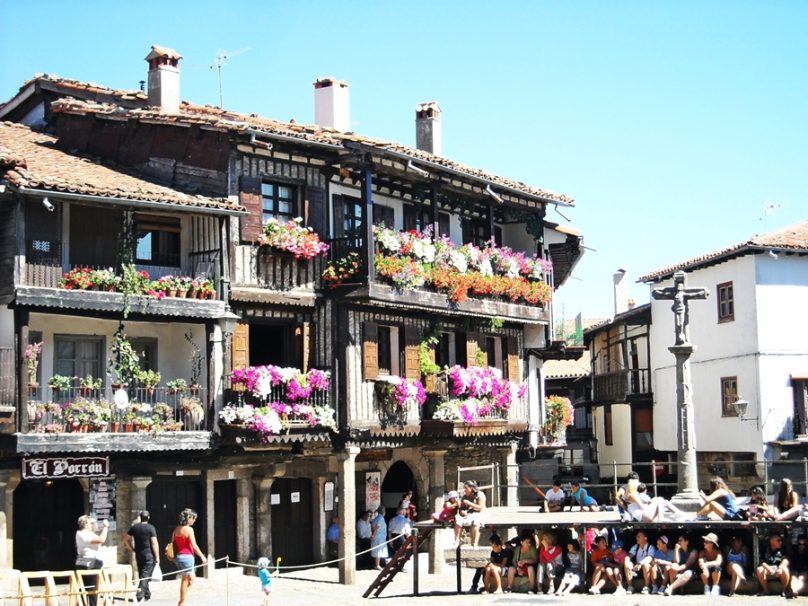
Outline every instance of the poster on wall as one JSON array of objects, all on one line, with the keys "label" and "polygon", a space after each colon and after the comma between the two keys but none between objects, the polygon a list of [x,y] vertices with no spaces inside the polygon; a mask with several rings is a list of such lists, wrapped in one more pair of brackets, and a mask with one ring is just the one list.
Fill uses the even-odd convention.
[{"label": "poster on wall", "polygon": [[375,511],[381,504],[381,473],[378,471],[373,471],[365,473],[365,483],[366,487],[365,496],[365,502],[367,510]]},{"label": "poster on wall", "polygon": [[334,511],[334,482],[329,481],[324,483],[324,511],[329,512]]}]

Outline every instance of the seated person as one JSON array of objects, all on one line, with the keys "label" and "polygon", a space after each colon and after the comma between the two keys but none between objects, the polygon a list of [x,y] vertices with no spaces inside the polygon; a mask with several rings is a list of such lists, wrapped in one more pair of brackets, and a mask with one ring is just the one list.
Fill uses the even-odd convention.
[{"label": "seated person", "polygon": [[[613,543],[611,549],[606,557],[599,560],[595,567],[592,577],[591,586],[589,592],[593,594],[600,594],[602,589],[607,581],[611,582],[615,588],[615,594],[619,595],[627,593],[622,583],[622,572],[627,555],[622,542],[618,540]],[[605,537],[598,537],[603,539],[603,546],[607,545]],[[592,555],[594,561],[595,551]]]},{"label": "seated person", "polygon": [[433,522],[446,524],[447,525],[454,525],[459,505],[459,496],[457,491],[452,490],[448,493],[442,509],[440,513],[431,514]]},{"label": "seated person", "polygon": [[698,571],[698,551],[695,549],[691,549],[689,545],[690,541],[686,535],[680,535],[675,546],[671,565],[668,568],[668,585],[663,594],[667,596],[673,595],[673,592],[685,586]]},{"label": "seated person", "polygon": [[552,486],[545,494],[544,508],[546,512],[559,512],[563,511],[566,498],[566,495],[562,488],[559,480],[554,480]]},{"label": "seated person", "polygon": [[647,493],[647,486],[643,483],[638,483],[635,490],[628,489],[624,497],[624,502],[627,503],[627,511],[633,521],[652,522],[670,521],[670,520],[683,517],[684,513],[664,498],[658,497],[651,498]]},{"label": "seated person", "polygon": [[669,540],[666,535],[660,535],[657,539],[653,564],[651,568],[651,583],[653,587],[652,594],[662,595],[668,583],[667,571],[673,560],[674,550],[668,546]]},{"label": "seated person", "polygon": [[711,479],[709,484],[710,488],[710,494],[706,494],[702,491],[698,491],[702,502],[702,508],[698,511],[698,515],[701,519],[720,520],[742,520],[743,518],[739,510],[735,495],[726,484],[722,478],[716,476]]},{"label": "seated person", "polygon": [[628,518],[628,503],[626,500],[627,493],[636,491],[636,489],[639,483],[639,476],[636,471],[632,471],[627,474],[626,483],[619,487],[615,496],[615,501],[619,512],[623,521],[630,521]]},{"label": "seated person", "polygon": [[731,545],[726,551],[724,555],[725,569],[730,578],[730,591],[728,595],[731,597],[735,595],[742,581],[746,581],[746,572],[750,562],[748,550],[744,545],[742,537],[734,536]]},{"label": "seated person", "polygon": [[464,482],[464,493],[460,501],[457,515],[455,519],[455,546],[460,545],[460,536],[464,527],[470,527],[471,544],[474,548],[478,545],[480,528],[486,524],[486,497],[484,492],[478,489],[477,483],[473,480],[468,480]]},{"label": "seated person", "polygon": [[714,533],[709,533],[702,537],[703,541],[703,549],[700,553],[697,561],[700,573],[700,577],[704,586],[704,595],[720,596],[720,583],[721,571],[723,567],[723,556],[719,549],[718,536]]},{"label": "seated person", "polygon": [[646,594],[650,593],[651,574],[650,572],[655,554],[655,548],[649,543],[648,538],[645,532],[641,530],[635,534],[635,545],[631,547],[625,560],[624,569],[627,594],[633,592],[632,579],[642,573],[643,581],[643,588],[642,593]]},{"label": "seated person", "polygon": [[582,565],[579,540],[571,539],[567,544],[567,549],[564,555],[563,562],[564,567],[562,579],[554,595],[569,595],[575,588],[580,587],[583,578],[582,569]]},{"label": "seated person", "polygon": [[769,505],[766,495],[760,486],[754,486],[751,491],[749,504],[746,506],[747,519],[752,520],[774,520],[776,515],[773,509]]},{"label": "seated person", "polygon": [[[563,551],[557,543],[555,535],[551,533],[545,532],[541,537],[539,551],[539,560],[537,570],[537,586],[536,591],[548,592],[553,593],[555,589],[554,585],[555,579],[558,574],[563,568],[562,555]],[[548,589],[544,590],[544,585],[545,577],[548,581]]]},{"label": "seated person", "polygon": [[799,595],[808,590],[808,537],[804,532],[797,537],[797,541],[790,560],[791,584],[791,590],[794,595]]},{"label": "seated person", "polygon": [[760,564],[756,570],[756,575],[760,584],[760,591],[758,595],[768,595],[769,590],[768,583],[769,580],[775,578],[779,579],[787,596],[791,593],[790,580],[791,582],[790,564],[782,545],[782,536],[776,532],[770,535],[766,552]]},{"label": "seated person", "polygon": [[508,577],[509,566],[512,558],[512,553],[510,549],[504,548],[500,538],[497,534],[492,534],[489,540],[491,547],[491,552],[489,558],[489,562],[483,570],[484,579],[483,582],[483,592],[496,593],[502,593],[502,579]]},{"label": "seated person", "polygon": [[794,489],[793,484],[789,478],[782,478],[775,505],[775,519],[779,521],[790,521],[798,518],[803,510],[803,508],[800,504],[800,500],[798,495]]},{"label": "seated person", "polygon": [[571,484],[572,493],[571,496],[574,502],[579,505],[581,511],[599,511],[599,506],[597,501],[593,497],[589,496],[587,490],[581,486],[579,481],[575,480]]},{"label": "seated person", "polygon": [[535,536],[532,532],[526,531],[521,534],[519,538],[519,546],[514,550],[512,561],[513,565],[508,568],[508,580],[507,591],[511,591],[513,586],[514,578],[518,576],[523,577],[527,577],[529,582],[529,590],[535,591],[535,567],[538,561],[538,550],[536,545]]}]

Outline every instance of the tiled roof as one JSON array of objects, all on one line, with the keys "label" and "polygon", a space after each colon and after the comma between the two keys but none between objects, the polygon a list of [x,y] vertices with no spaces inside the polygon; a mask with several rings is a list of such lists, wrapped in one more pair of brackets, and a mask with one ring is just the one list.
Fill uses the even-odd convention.
[{"label": "tiled roof", "polygon": [[587,349],[580,358],[573,360],[546,360],[543,365],[543,369],[546,380],[573,378],[581,378],[589,376],[591,371],[590,360],[590,353]]},{"label": "tiled roof", "polygon": [[343,147],[345,143],[359,144],[381,152],[392,152],[437,167],[457,172],[467,176],[488,182],[494,186],[502,186],[526,195],[567,205],[574,205],[574,200],[566,195],[558,194],[486,172],[430,153],[393,142],[340,131],[331,128],[290,122],[282,122],[262,117],[255,114],[241,114],[210,106],[202,106],[182,101],[179,113],[169,113],[151,107],[127,108],[115,104],[66,98],[51,104],[54,112],[86,114],[169,124],[194,125],[225,131],[235,132],[260,131],[270,138],[275,135],[297,139],[302,143]]},{"label": "tiled roof", "polygon": [[791,252],[808,253],[808,220],[802,222],[777,231],[762,235],[756,235],[743,242],[678,263],[646,274],[638,278],[638,282],[647,282],[658,281],[669,277],[679,270],[690,270],[711,265],[738,256],[752,252],[766,250]]},{"label": "tiled roof", "polygon": [[214,198],[197,195],[190,195],[168,187],[157,184],[122,168],[101,163],[93,159],[69,154],[56,148],[54,138],[34,131],[20,124],[0,122],[0,179],[5,179],[14,187],[52,191],[110,198],[162,203],[198,209],[228,210],[235,213],[244,212],[244,208],[224,198]]}]

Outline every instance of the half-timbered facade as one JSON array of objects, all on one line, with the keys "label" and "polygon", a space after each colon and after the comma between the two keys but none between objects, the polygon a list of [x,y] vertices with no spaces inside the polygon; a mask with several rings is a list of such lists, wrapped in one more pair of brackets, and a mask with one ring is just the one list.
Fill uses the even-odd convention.
[{"label": "half-timbered facade", "polygon": [[[208,370],[210,389],[223,380],[223,399],[216,405],[217,439],[197,468],[206,482],[207,545],[242,560],[270,553],[290,564],[315,561],[325,556],[324,533],[332,510],[343,520],[341,580],[352,580],[356,512],[379,502],[394,508],[403,492],[413,490],[422,516],[439,506],[445,492],[456,485],[458,468],[496,464],[508,472],[486,489],[495,504],[515,501],[518,450],[536,443],[543,413],[540,368],[549,348],[546,329],[552,320],[552,291],[566,279],[581,253],[580,233],[544,220],[549,205],[570,206],[572,199],[456,163],[440,155],[438,104],[424,104],[417,109],[419,150],[342,131],[347,84],[325,78],[315,84],[316,115],[333,117],[331,124],[303,125],[184,103],[175,108],[142,94],[83,92],[80,82],[30,82],[0,115],[21,120],[34,115],[54,134],[58,147],[101,156],[161,180],[182,191],[201,193],[235,209],[216,231],[227,245],[221,247],[221,317],[238,319],[223,332],[206,336],[205,343],[222,342],[221,367]],[[47,107],[35,110],[36,87],[70,89],[70,98],[38,98]],[[238,529],[234,540],[220,534],[211,520],[232,519]],[[194,251],[191,225],[182,224],[180,232]],[[158,48],[170,62],[180,60],[177,54]]]}]

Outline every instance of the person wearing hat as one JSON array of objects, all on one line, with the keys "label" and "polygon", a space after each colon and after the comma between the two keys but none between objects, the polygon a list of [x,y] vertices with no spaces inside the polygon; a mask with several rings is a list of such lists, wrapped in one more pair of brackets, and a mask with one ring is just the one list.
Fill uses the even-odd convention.
[{"label": "person wearing hat", "polygon": [[478,489],[477,483],[473,480],[467,480],[464,484],[464,494],[460,501],[458,512],[455,522],[455,545],[458,545],[460,541],[460,536],[464,527],[471,527],[471,544],[474,548],[478,546],[480,528],[485,525],[485,521],[486,498],[484,493]]},{"label": "person wearing hat", "polygon": [[653,588],[652,593],[658,595],[663,595],[666,587],[668,578],[667,571],[673,563],[673,558],[674,552],[669,546],[669,538],[664,534],[657,537],[655,553],[651,570],[651,581]]},{"label": "person wearing hat", "polygon": [[432,520],[436,523],[442,523],[448,525],[454,525],[459,506],[459,495],[457,491],[451,490],[446,496],[443,507],[440,513],[432,514]]},{"label": "person wearing hat", "polygon": [[790,598],[791,592],[791,582],[790,563],[788,558],[782,545],[782,536],[776,532],[769,535],[769,543],[764,557],[756,570],[756,575],[760,584],[760,591],[758,595],[767,595],[769,591],[768,581],[775,578],[780,580],[786,596]]},{"label": "person wearing hat", "polygon": [[720,578],[723,565],[723,556],[720,551],[719,546],[719,540],[716,534],[711,532],[703,536],[703,548],[697,561],[700,573],[700,577],[704,585],[704,595],[720,596]]},{"label": "person wearing hat", "polygon": [[669,596],[678,589],[684,587],[698,570],[697,566],[698,554],[697,550],[690,548],[690,541],[686,535],[680,535],[674,548],[672,563],[668,569],[668,585],[664,591],[664,595]]},{"label": "person wearing hat", "polygon": [[145,510],[140,512],[138,521],[131,526],[124,537],[124,543],[127,549],[134,554],[138,572],[139,583],[136,595],[136,601],[151,600],[151,593],[149,584],[155,568],[160,563],[159,548],[156,529],[150,522],[150,513]]}]

